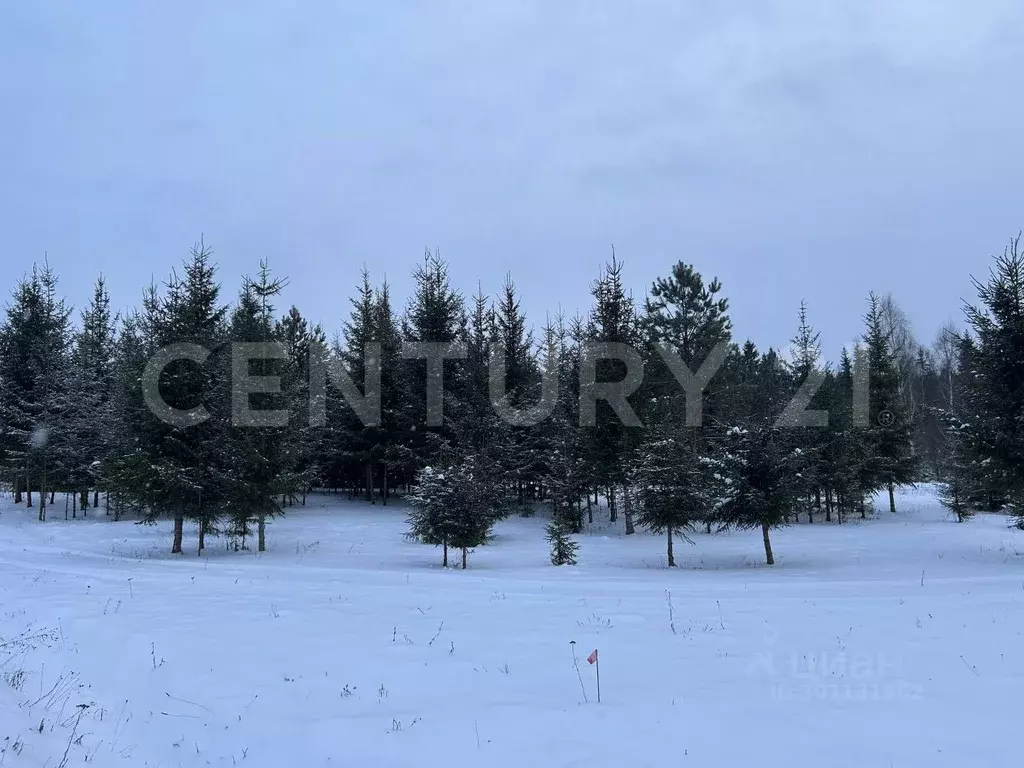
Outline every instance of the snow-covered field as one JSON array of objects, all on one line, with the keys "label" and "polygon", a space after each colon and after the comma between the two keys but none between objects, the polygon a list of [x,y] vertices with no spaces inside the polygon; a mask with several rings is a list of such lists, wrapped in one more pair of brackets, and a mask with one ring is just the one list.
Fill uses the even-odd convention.
[{"label": "snow-covered field", "polygon": [[[271,526],[267,554],[227,552],[216,539],[205,556],[170,557],[168,530],[102,519],[39,523],[5,499],[0,507],[0,644],[0,702],[0,766],[345,766],[660,766],[994,767],[1019,765],[1019,709],[1024,690],[1024,536],[993,515],[956,525],[924,486],[901,493],[898,516],[880,510],[872,521],[790,527],[772,535],[778,566],[764,566],[759,532],[695,537],[696,547],[679,544],[680,568],[665,569],[662,538],[600,530],[581,537],[581,566],[557,569],[548,564],[542,519],[512,519],[498,525],[496,541],[470,555],[470,571],[440,569],[437,549],[405,541],[403,510],[322,497]],[[602,703],[596,703],[595,671],[584,658],[599,647]]]}]

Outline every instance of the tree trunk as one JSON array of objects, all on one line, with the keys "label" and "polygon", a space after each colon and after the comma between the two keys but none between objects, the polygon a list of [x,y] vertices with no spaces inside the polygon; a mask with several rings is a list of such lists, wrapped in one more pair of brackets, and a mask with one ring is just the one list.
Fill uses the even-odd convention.
[{"label": "tree trunk", "polygon": [[448,567],[448,545],[446,541],[442,544],[443,548],[443,559],[442,566],[446,568]]},{"label": "tree trunk", "polygon": [[263,514],[258,517],[258,551],[263,553],[266,549],[266,518]]},{"label": "tree trunk", "polygon": [[861,519],[866,519],[866,506],[865,501],[862,495],[859,502],[859,506],[861,517]]},{"label": "tree trunk", "polygon": [[[68,519],[69,496],[70,495],[66,493],[65,500],[65,521],[69,520]],[[72,499],[73,497],[73,493],[72,495]]]},{"label": "tree trunk", "polygon": [[890,510],[892,514],[896,514],[896,509],[894,497],[894,486],[891,481],[888,485],[888,491]]},{"label": "tree trunk", "polygon": [[54,489],[50,491],[50,506],[54,505],[55,501],[55,496],[56,490]]},{"label": "tree trunk", "polygon": [[608,490],[608,494],[609,512],[610,514],[609,521],[614,524],[617,520],[617,511],[615,493],[614,488]]},{"label": "tree trunk", "polygon": [[373,479],[373,471],[372,462],[367,462],[365,469],[367,500],[372,504],[376,504]]},{"label": "tree trunk", "polygon": [[635,530],[632,511],[632,502],[630,490],[626,486],[623,490],[623,500],[625,527],[625,534],[630,535],[634,534]]},{"label": "tree trunk", "polygon": [[23,490],[22,487],[23,478],[20,474],[16,474],[14,482],[14,504],[21,504],[23,500],[22,495]]},{"label": "tree trunk", "polygon": [[775,562],[771,545],[769,534],[769,528],[767,524],[762,523],[762,530],[763,540],[766,557],[766,561],[768,565],[774,565]]},{"label": "tree trunk", "polygon": [[382,492],[382,505],[386,506],[389,498],[388,475],[387,465],[385,464],[383,467]]},{"label": "tree trunk", "polygon": [[174,527],[172,547],[172,554],[182,554],[182,549],[183,527],[184,521],[183,516],[177,514],[174,519]]},{"label": "tree trunk", "polygon": [[79,506],[83,512],[83,516],[85,515],[85,511],[89,506],[89,493],[87,489],[80,492],[80,499]]},{"label": "tree trunk", "polygon": [[468,550],[466,547],[462,547],[461,552],[461,567],[463,570],[467,569],[467,558]]},{"label": "tree trunk", "polygon": [[26,493],[26,506],[29,510],[33,507],[32,494],[31,486],[28,485]]},{"label": "tree trunk", "polygon": [[593,512],[593,507],[592,505],[589,491],[586,492],[587,508],[587,513],[588,523],[592,526],[594,521]]},{"label": "tree trunk", "polygon": [[200,556],[205,548],[205,540],[207,524],[206,519],[200,521],[198,538],[199,537],[197,556]]},{"label": "tree trunk", "polygon": [[100,493],[98,489],[94,491],[93,504],[93,508],[99,508],[99,497]]},{"label": "tree trunk", "polygon": [[710,521],[706,521],[706,533],[710,535],[712,532],[712,526]]},{"label": "tree trunk", "polygon": [[831,522],[832,518],[832,494],[831,489],[826,489],[825,494],[825,518],[826,522]]},{"label": "tree trunk", "polygon": [[667,529],[667,559],[668,567],[675,567],[676,565],[674,554],[673,532],[670,525]]},{"label": "tree trunk", "polygon": [[46,517],[47,498],[45,486],[46,480],[45,470],[44,470],[40,484],[39,495],[39,512],[38,517],[39,521],[45,521]]},{"label": "tree trunk", "polygon": [[[71,511],[72,515],[72,519],[77,519],[77,505],[78,499],[73,492],[70,496],[72,503],[72,507]],[[68,518],[68,494],[66,494],[65,517],[66,521]]]}]

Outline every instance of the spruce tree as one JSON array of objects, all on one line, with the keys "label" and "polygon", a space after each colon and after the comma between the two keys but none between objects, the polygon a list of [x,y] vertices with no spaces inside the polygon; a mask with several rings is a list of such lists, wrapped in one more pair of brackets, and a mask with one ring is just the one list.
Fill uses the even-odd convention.
[{"label": "spruce tree", "polygon": [[[541,374],[541,367],[534,355],[532,334],[527,327],[527,320],[521,309],[518,292],[510,277],[506,276],[498,302],[492,313],[492,334],[489,347],[491,363],[500,366],[503,389],[496,406],[523,412],[539,404],[544,395]],[[496,424],[495,436],[497,458],[505,481],[522,509],[526,509],[526,488],[542,477],[538,457],[545,431],[543,425],[528,425],[512,424],[500,418]],[[560,361],[555,347],[546,350],[545,369],[557,378]],[[491,390],[490,376],[485,384],[487,397],[486,407],[489,418],[494,418],[495,408],[490,399],[500,394]]]},{"label": "spruce tree", "polygon": [[872,293],[868,312],[865,318],[867,328],[864,336],[867,363],[870,367],[870,398],[868,436],[870,447],[871,489],[887,489],[890,511],[896,513],[894,490],[895,486],[911,482],[915,479],[918,463],[912,440],[914,428],[902,395],[899,369],[893,348],[884,331],[880,300]]},{"label": "spruce tree", "polygon": [[[401,381],[403,385],[401,422],[405,425],[403,440],[409,452],[408,463],[416,468],[437,464],[439,447],[454,439],[451,417],[458,411],[459,404],[465,397],[465,367],[462,360],[446,360],[442,366],[441,381],[432,381],[443,393],[443,413],[433,415],[441,417],[441,426],[428,425],[428,375],[436,379],[436,374],[429,374],[426,361],[418,359],[403,360]],[[468,342],[467,318],[463,296],[452,287],[447,263],[438,254],[428,252],[414,273],[415,292],[408,303],[402,323],[402,334],[404,342],[451,344]]]},{"label": "spruce tree", "polygon": [[756,377],[752,383],[756,392],[756,402],[750,414],[728,430],[724,438],[724,450],[721,461],[723,502],[719,512],[722,524],[743,529],[761,529],[767,565],[775,563],[769,530],[786,525],[798,497],[798,481],[805,463],[802,450],[796,442],[792,428],[778,425],[778,419],[793,393],[792,379],[773,349],[758,359]]},{"label": "spruce tree", "polygon": [[[245,278],[238,303],[233,313],[228,334],[232,348],[230,377],[232,417],[227,433],[223,478],[223,504],[233,523],[233,532],[245,541],[251,520],[256,522],[258,552],[266,551],[266,525],[268,520],[282,513],[282,501],[296,492],[300,486],[295,470],[296,458],[291,452],[292,442],[288,438],[292,425],[290,419],[278,420],[271,411],[287,411],[288,401],[284,394],[264,391],[249,392],[242,386],[245,376],[283,377],[287,362],[271,352],[270,347],[286,352],[284,344],[279,346],[273,323],[274,309],[272,301],[282,290],[286,281],[271,278],[267,264],[263,261],[257,278]],[[245,345],[266,345],[266,350],[254,346],[251,360]],[[202,521],[200,531],[200,551],[207,528]],[[243,420],[241,410],[250,411]]]},{"label": "spruce tree", "polygon": [[74,438],[74,403],[69,385],[71,378],[71,349],[70,310],[58,293],[58,278],[47,262],[40,268],[35,268],[17,287],[0,334],[0,376],[4,380],[3,432],[6,460],[16,489],[25,487],[27,507],[33,507],[33,489],[38,491],[38,519],[44,522],[50,497],[62,484],[66,488],[76,448]]},{"label": "spruce tree", "polygon": [[976,340],[965,349],[970,361],[971,376],[964,381],[975,408],[973,420],[975,434],[984,435],[977,447],[978,459],[988,465],[986,484],[989,496],[1007,498],[1017,517],[1018,526],[1024,528],[1024,387],[1024,257],[1018,235],[996,260],[987,282],[975,281],[980,304],[968,306],[965,312]]},{"label": "spruce tree", "polygon": [[98,506],[102,467],[113,451],[116,440],[113,399],[114,395],[116,327],[118,320],[111,312],[109,296],[104,279],[100,277],[96,282],[91,302],[81,316],[81,328],[75,340],[73,363],[75,390],[76,452],[77,460],[73,470],[75,477],[72,487],[80,494],[79,504],[84,514],[89,507],[89,487],[94,488],[93,507]]},{"label": "spruce tree", "polygon": [[467,569],[468,551],[489,541],[492,526],[503,514],[501,496],[493,477],[474,457],[465,457],[439,470],[427,466],[421,471],[409,500],[410,504],[408,535],[425,543],[443,547],[442,565],[447,567],[449,547],[461,550],[461,568]]},{"label": "spruce tree", "polygon": [[572,537],[572,529],[561,517],[555,517],[546,525],[546,537],[549,545],[551,563],[556,566],[571,565],[576,565],[579,545]]},{"label": "spruce tree", "polygon": [[795,479],[798,489],[799,502],[794,512],[798,517],[800,508],[805,509],[809,523],[814,523],[814,513],[822,510],[822,483],[821,476],[824,449],[829,437],[828,425],[805,424],[800,421],[808,410],[821,408],[825,395],[820,391],[829,367],[821,367],[820,333],[814,330],[809,321],[806,301],[801,301],[798,314],[799,322],[797,332],[791,340],[791,356],[788,366],[799,398],[791,402],[796,403],[804,412],[791,415],[797,419],[797,423],[789,424],[804,454],[805,464],[800,477]]},{"label": "spruce tree", "polygon": [[[628,485],[624,458],[638,436],[635,430],[627,426],[607,401],[600,400],[596,402],[594,423],[585,427],[590,443],[589,457],[590,471],[594,477],[601,478],[608,497],[611,521],[617,521],[617,489],[624,488],[625,533],[632,535],[634,528],[631,506],[631,490]],[[586,343],[591,344],[623,344],[635,347],[639,341],[635,308],[631,297],[624,288],[622,272],[623,265],[612,252],[612,258],[592,286],[594,302],[586,328]],[[602,358],[595,361],[595,383],[622,381],[626,374],[626,367],[623,361],[612,358]]]},{"label": "spruce tree", "polygon": [[[310,490],[321,480],[322,472],[320,461],[323,455],[323,425],[313,423],[314,417],[326,408],[326,394],[312,388],[310,380],[314,367],[322,367],[326,344],[322,328],[318,325],[310,325],[294,305],[276,324],[273,337],[285,348],[286,356],[282,377],[282,389],[291,417],[285,436],[286,450],[295,479],[295,493],[300,493],[303,506]],[[294,503],[294,497],[289,497],[288,503]]]},{"label": "spruce tree", "polygon": [[[151,523],[166,515],[173,520],[171,554],[181,554],[185,519],[198,523],[201,537],[214,525],[223,505],[224,440],[228,406],[224,381],[228,359],[224,346],[226,307],[222,306],[211,250],[201,242],[193,248],[181,278],[173,273],[162,296],[153,286],[145,295],[139,323],[145,360],[138,360],[140,382],[147,363],[159,351],[180,344],[192,344],[211,353],[202,362],[176,359],[165,366],[157,383],[163,404],[180,412],[180,417],[166,421],[136,403],[131,418],[137,418],[135,449],[119,474],[128,482],[118,489],[136,506],[144,508],[144,520]],[[136,394],[143,400],[141,387]],[[194,410],[201,406],[206,412]]]}]

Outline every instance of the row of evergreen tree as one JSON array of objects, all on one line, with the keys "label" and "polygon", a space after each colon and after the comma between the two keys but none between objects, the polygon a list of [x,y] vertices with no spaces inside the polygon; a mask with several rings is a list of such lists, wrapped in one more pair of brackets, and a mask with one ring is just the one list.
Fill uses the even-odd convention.
[{"label": "row of evergreen tree", "polygon": [[[622,265],[614,256],[592,285],[593,306],[586,316],[551,316],[535,336],[510,278],[493,301],[481,293],[468,299],[453,288],[446,262],[429,252],[414,273],[415,290],[403,310],[395,309],[387,283],[374,286],[365,270],[342,333],[331,340],[294,307],[280,317],[273,303],[284,286],[263,264],[229,307],[222,296],[210,250],[200,243],[162,287],[149,286],[138,309],[115,317],[103,279],[76,324],[48,264],[35,268],[16,285],[0,330],[0,466],[16,497],[46,519],[61,492],[66,516],[85,515],[103,499],[106,515],[174,520],[172,552],[181,553],[185,521],[197,524],[200,553],[209,535],[224,534],[240,548],[253,536],[264,550],[266,522],[315,488],[330,488],[386,504],[397,490],[409,493],[411,536],[463,554],[486,541],[494,521],[517,510],[527,515],[539,501],[550,505],[552,562],[575,562],[574,535],[592,522],[599,498],[606,501],[612,523],[622,516],[626,534],[641,528],[665,535],[667,563],[675,565],[674,543],[696,529],[754,528],[762,531],[767,562],[773,563],[770,530],[797,521],[843,523],[850,515],[867,516],[871,495],[884,490],[895,513],[894,487],[926,478],[943,483],[946,504],[962,521],[978,510],[1020,510],[1024,477],[1024,260],[1014,240],[978,288],[979,305],[967,308],[968,330],[943,329],[932,346],[921,345],[891,296],[867,298],[862,342],[845,351],[835,366],[824,361],[805,303],[800,306],[792,345],[786,354],[735,340],[723,287],[680,261],[637,302],[624,288]],[[279,342],[285,353],[250,362],[249,374],[280,377],[281,389],[246,394],[256,411],[288,410],[292,417],[252,428],[230,418],[241,376],[232,375],[232,342]],[[319,364],[336,365],[360,387],[370,367],[380,366],[380,420],[367,427],[334,378],[322,387],[308,373]],[[598,396],[602,383],[623,380],[627,362],[593,355],[593,343],[623,344],[635,349],[645,374],[627,406],[641,426]],[[186,343],[209,352],[165,366],[158,387],[167,406],[195,412],[194,423],[169,423],[154,416],[144,380],[147,363],[162,349]],[[446,361],[441,370],[401,354],[406,342],[464,343],[466,358]],[[559,390],[551,413],[532,427],[513,424],[501,412],[535,406],[555,381]],[[699,402],[684,395],[678,362],[700,377],[701,366],[725,351]],[[443,424],[427,419],[427,392],[443,376]],[[504,361],[500,407],[492,405],[491,357]],[[581,426],[582,409],[592,409],[592,426]]]}]

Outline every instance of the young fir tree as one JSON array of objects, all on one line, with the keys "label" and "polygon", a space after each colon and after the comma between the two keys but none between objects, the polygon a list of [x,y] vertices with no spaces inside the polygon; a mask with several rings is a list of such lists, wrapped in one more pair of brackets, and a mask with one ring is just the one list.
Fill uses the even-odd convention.
[{"label": "young fir tree", "polygon": [[381,496],[383,504],[387,504],[393,488],[412,477],[413,465],[402,441],[402,435],[408,433],[411,425],[403,421],[403,394],[405,390],[404,376],[406,372],[401,356],[402,348],[402,338],[391,303],[390,285],[385,280],[375,291],[374,309],[376,337],[380,346],[381,372],[381,420],[378,429],[378,452],[381,463]]},{"label": "young fir tree", "polygon": [[943,482],[940,486],[940,502],[952,513],[956,515],[957,521],[962,523],[974,516],[974,510],[972,503],[974,474],[971,470],[970,462],[972,437],[970,433],[971,426],[969,422],[964,422],[949,414],[947,421],[946,435],[947,443],[941,467]]},{"label": "young fir tree", "polygon": [[[594,477],[601,478],[608,497],[611,521],[617,521],[617,490],[624,487],[625,532],[631,535],[634,531],[630,490],[627,486],[624,458],[637,431],[627,426],[607,401],[597,400],[594,411],[594,423],[583,426],[589,438],[590,470]],[[583,348],[589,356],[592,344],[622,344],[636,347],[637,339],[636,314],[631,296],[626,293],[622,278],[623,263],[617,260],[613,252],[612,258],[592,286],[594,303],[586,329],[588,345]],[[626,374],[626,363],[613,357],[598,358],[594,362],[595,384],[623,381]]]},{"label": "young fir tree", "polygon": [[693,543],[687,534],[695,529],[697,523],[707,521],[714,502],[710,490],[712,486],[711,475],[713,471],[708,461],[693,460],[691,440],[677,436],[689,434],[673,425],[660,425],[652,427],[643,444],[636,449],[631,457],[631,477],[638,499],[637,523],[655,533],[666,535],[666,557],[668,567],[676,567],[675,542],[677,538]]},{"label": "young fir tree", "polygon": [[144,318],[137,310],[124,317],[116,340],[114,354],[115,359],[111,398],[111,411],[113,426],[113,437],[109,455],[104,462],[102,472],[104,486],[116,522],[126,511],[140,513],[152,505],[150,494],[155,490],[150,484],[151,476],[144,438],[151,427],[152,415],[145,404],[142,392],[142,375],[153,351],[146,335]]},{"label": "young fir tree", "polygon": [[[382,461],[385,448],[379,423],[366,423],[358,411],[349,404],[341,402],[340,393],[336,393],[334,415],[337,425],[333,432],[333,447],[335,454],[346,458],[347,472],[354,478],[353,487],[362,487],[365,500],[376,505],[375,481],[377,464]],[[352,309],[343,331],[343,342],[335,344],[334,354],[353,383],[364,389],[367,382],[367,370],[381,362],[377,354],[378,338],[376,300],[368,271],[364,268],[361,275],[361,282],[356,296],[350,299]]]},{"label": "young fir tree", "polygon": [[203,532],[214,525],[222,506],[226,414],[225,359],[225,307],[220,304],[220,292],[211,250],[200,242],[193,248],[182,277],[172,275],[162,296],[153,287],[145,296],[141,322],[147,361],[159,350],[186,343],[211,353],[200,362],[193,360],[174,360],[164,367],[158,382],[160,398],[166,406],[176,410],[178,415],[168,421],[143,408],[136,429],[136,453],[128,464],[133,474],[122,474],[122,493],[145,507],[145,522],[153,522],[165,515],[173,518],[172,554],[181,554],[185,519],[194,520]]},{"label": "young fir tree", "polygon": [[989,475],[985,483],[990,496],[1007,498],[1017,517],[1018,526],[1024,528],[1024,379],[1024,256],[1018,236],[996,260],[987,282],[975,281],[980,305],[966,307],[966,314],[976,341],[964,350],[969,354],[971,375],[965,382],[976,410],[973,420],[976,434],[985,436],[976,446],[978,460],[986,465]]},{"label": "young fir tree", "polygon": [[80,494],[79,504],[84,514],[89,507],[89,487],[95,489],[91,506],[98,506],[102,467],[112,452],[117,439],[115,430],[113,398],[115,373],[116,319],[111,313],[109,296],[104,279],[100,277],[96,282],[91,302],[81,316],[81,328],[75,340],[73,364],[76,387],[75,407],[77,458],[74,468],[75,480],[72,485]]},{"label": "young fir tree", "polygon": [[488,464],[503,468],[501,461],[507,441],[506,431],[490,401],[489,390],[490,359],[494,332],[494,314],[489,304],[489,299],[479,288],[473,299],[468,331],[467,355],[464,364],[464,386],[463,395],[457,403],[452,418],[459,443],[467,453],[478,456],[486,456]]},{"label": "young fir tree", "polygon": [[549,545],[551,563],[556,566],[571,565],[577,565],[579,545],[572,537],[573,532],[570,525],[561,517],[556,516],[546,525],[546,537]]},{"label": "young fir tree", "polygon": [[538,460],[545,431],[540,423],[534,423],[536,413],[543,422],[543,412],[546,407],[543,370],[550,374],[550,380],[557,384],[558,368],[557,356],[546,356],[543,369],[534,354],[534,340],[521,307],[520,297],[511,277],[506,276],[498,301],[492,312],[492,334],[489,347],[490,365],[496,366],[500,374],[494,383],[489,379],[485,385],[488,395],[487,409],[492,415],[497,407],[501,413],[516,412],[514,423],[501,415],[497,421],[497,454],[503,476],[521,509],[527,509],[526,490],[540,479],[542,463]]},{"label": "young fir tree", "polygon": [[410,497],[409,536],[425,543],[443,547],[442,565],[447,568],[449,547],[461,550],[461,565],[464,570],[467,566],[469,550],[487,543],[495,521],[502,515],[500,494],[491,476],[474,458],[468,456],[440,471],[430,467],[423,468]]},{"label": "young fir tree", "polygon": [[722,491],[724,499],[719,512],[723,524],[743,529],[761,529],[767,564],[773,565],[775,561],[770,539],[770,529],[785,526],[797,500],[799,478],[805,463],[802,449],[797,445],[791,428],[778,425],[778,419],[793,393],[792,379],[773,349],[758,360],[757,375],[753,383],[756,393],[755,404],[749,416],[729,429],[724,440],[724,452],[721,459],[723,480]]},{"label": "young fir tree", "polygon": [[37,343],[36,339],[44,333],[41,310],[42,298],[38,274],[35,268],[31,275],[22,279],[13,291],[11,301],[7,306],[4,321],[0,329],[0,381],[2,385],[0,401],[0,457],[4,462],[4,473],[13,488],[15,504],[22,504],[27,494],[31,506],[33,476],[29,466],[30,452],[29,439],[34,427],[29,409],[36,396],[37,378],[32,352]]},{"label": "young fir tree", "polygon": [[913,482],[918,464],[913,445],[913,424],[906,408],[895,354],[884,330],[879,299],[872,293],[868,312],[865,318],[867,327],[864,339],[866,347],[867,362],[870,367],[870,401],[868,435],[870,446],[870,471],[873,479],[870,484],[873,489],[887,489],[890,511],[896,513],[894,486]]},{"label": "young fir tree", "polygon": [[[416,468],[436,464],[438,446],[453,439],[450,414],[455,414],[465,394],[465,366],[461,360],[445,360],[438,370],[432,371],[424,359],[408,359],[403,361],[402,421],[404,425],[402,440],[410,454],[409,462]],[[423,262],[414,273],[414,294],[408,303],[402,325],[403,340],[410,343],[463,344],[468,341],[467,320],[463,296],[451,286],[448,264],[439,255],[428,252]],[[440,412],[428,413],[428,392],[432,386],[444,394]],[[441,422],[440,426],[433,425],[432,420]]]},{"label": "young fir tree", "polygon": [[827,372],[827,366],[823,369],[820,364],[820,333],[814,330],[809,321],[806,301],[801,301],[799,312],[799,323],[797,331],[791,342],[790,372],[799,396],[792,402],[801,412],[792,414],[795,423],[789,424],[804,454],[805,464],[801,477],[797,479],[799,503],[794,511],[798,519],[800,507],[806,511],[808,522],[813,524],[815,512],[821,513],[822,507],[822,495],[821,474],[824,449],[829,437],[828,424],[808,424],[801,421],[811,409],[819,410],[825,395],[820,391]]},{"label": "young fir tree", "polygon": [[[282,377],[286,363],[279,355],[286,350],[275,337],[272,301],[284,287],[285,281],[271,278],[269,267],[263,261],[257,279],[245,278],[238,303],[233,313],[228,334],[232,348],[230,377],[231,422],[227,432],[223,497],[223,505],[233,524],[232,532],[244,542],[253,520],[256,524],[258,552],[266,551],[266,525],[268,520],[282,514],[282,501],[300,488],[295,470],[296,458],[291,452],[293,442],[288,439],[292,426],[287,411],[288,402],[284,394],[264,390],[260,381],[254,390],[247,386],[248,377]],[[204,545],[206,528],[203,520],[200,525],[200,552]]]},{"label": "young fir tree", "polygon": [[408,498],[409,504],[408,522],[409,526],[408,536],[426,544],[443,547],[442,567],[448,567],[448,555],[450,543],[451,520],[454,514],[454,486],[446,471],[428,466],[422,469]]},{"label": "young fir tree", "polygon": [[[311,376],[319,376],[325,364],[324,355],[326,345],[323,330],[319,325],[310,325],[294,305],[276,324],[274,336],[287,352],[282,377],[282,389],[291,418],[285,437],[295,479],[296,490],[301,496],[301,502],[305,506],[306,496],[321,478],[319,459],[323,452],[323,425],[315,422],[326,409],[326,393],[311,385]],[[287,503],[294,503],[294,496]]]},{"label": "young fir tree", "polygon": [[35,268],[17,287],[0,334],[0,376],[4,380],[3,430],[6,458],[18,497],[20,488],[25,487],[27,507],[33,508],[33,489],[38,491],[38,519],[44,522],[48,505],[58,485],[67,483],[69,466],[74,459],[74,403],[69,386],[71,375],[71,357],[70,310],[57,292],[57,276],[47,263],[40,269]]},{"label": "young fir tree", "polygon": [[863,346],[854,347],[852,356],[844,347],[830,397],[830,426],[831,438],[828,450],[832,461],[830,477],[839,524],[851,514],[858,510],[862,518],[866,517],[866,496],[877,488],[877,479],[871,459],[872,446],[869,427],[865,425],[870,417],[860,390],[868,376],[865,372],[867,356]]}]

